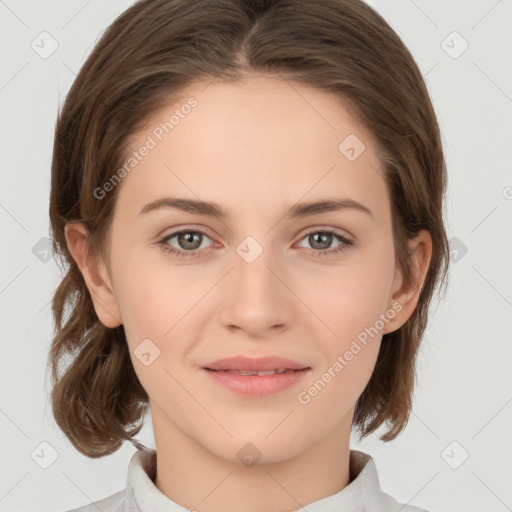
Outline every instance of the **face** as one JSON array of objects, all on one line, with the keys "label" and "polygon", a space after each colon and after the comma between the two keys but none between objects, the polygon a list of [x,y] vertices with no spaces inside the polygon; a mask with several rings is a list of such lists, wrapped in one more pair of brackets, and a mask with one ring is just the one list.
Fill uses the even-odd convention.
[{"label": "face", "polygon": [[[199,83],[187,89],[181,100],[160,111],[130,140],[130,152],[147,153],[123,179],[118,193],[110,240],[112,304],[109,317],[124,324],[134,368],[150,398],[154,433],[177,432],[213,455],[236,463],[239,449],[249,441],[261,452],[261,463],[288,460],[324,439],[349,434],[355,403],[372,375],[383,334],[397,329],[406,319],[397,298],[401,283],[395,264],[389,196],[371,136],[349,115],[336,97],[320,90],[267,77],[254,76],[241,83]],[[255,358],[270,356],[288,358],[307,369],[291,384],[275,392],[248,394],[223,385],[206,367],[217,360],[237,355]],[[212,215],[205,208],[145,207],[165,197],[214,203],[226,212],[224,217]],[[298,206],[328,200],[346,202],[345,207],[304,210],[300,216]],[[181,112],[178,123],[166,131],[161,128],[176,108]],[[183,107],[191,96],[198,101],[192,108]],[[232,380],[261,379],[266,377],[240,376]],[[107,321],[104,308],[97,308],[98,315]]]}]

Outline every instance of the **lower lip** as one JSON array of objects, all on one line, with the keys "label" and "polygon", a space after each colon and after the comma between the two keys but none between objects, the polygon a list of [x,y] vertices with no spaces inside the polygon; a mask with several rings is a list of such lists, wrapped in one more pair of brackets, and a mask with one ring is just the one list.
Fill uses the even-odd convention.
[{"label": "lower lip", "polygon": [[230,390],[238,394],[246,396],[261,397],[272,395],[284,390],[300,382],[309,372],[310,368],[307,369],[270,375],[250,375],[246,376],[226,372],[203,369],[216,382]]}]

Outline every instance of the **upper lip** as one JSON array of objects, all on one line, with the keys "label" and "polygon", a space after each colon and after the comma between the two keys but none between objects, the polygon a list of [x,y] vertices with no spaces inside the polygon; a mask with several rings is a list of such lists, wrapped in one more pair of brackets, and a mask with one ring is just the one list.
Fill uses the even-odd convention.
[{"label": "upper lip", "polygon": [[310,367],[308,366],[286,358],[271,356],[255,358],[239,355],[221,359],[208,364],[203,368],[214,370],[229,370],[252,371],[266,371],[282,369],[289,369],[298,370],[308,368]]}]

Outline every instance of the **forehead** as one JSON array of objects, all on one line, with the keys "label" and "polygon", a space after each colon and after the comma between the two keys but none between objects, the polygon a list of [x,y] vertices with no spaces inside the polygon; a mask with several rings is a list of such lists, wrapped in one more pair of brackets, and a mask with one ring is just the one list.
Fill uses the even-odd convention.
[{"label": "forehead", "polygon": [[[313,200],[335,191],[349,195],[353,200],[370,202],[384,213],[389,205],[381,165],[376,156],[372,137],[345,108],[341,100],[331,93],[280,78],[254,76],[235,83],[208,81],[196,83],[184,90],[182,94],[149,118],[142,129],[131,137],[127,159],[134,151],[139,153],[137,163],[123,180],[122,193],[118,201],[128,208],[141,207],[147,202],[168,194],[211,200],[238,209],[242,198],[244,208],[267,208],[274,202],[292,204],[300,200]],[[144,146],[151,149],[141,151]]]}]

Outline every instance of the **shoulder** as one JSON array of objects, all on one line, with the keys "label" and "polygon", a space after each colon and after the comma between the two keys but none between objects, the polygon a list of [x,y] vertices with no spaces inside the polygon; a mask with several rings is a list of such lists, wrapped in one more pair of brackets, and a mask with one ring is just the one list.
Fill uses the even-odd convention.
[{"label": "shoulder", "polygon": [[66,511],[67,512],[98,512],[99,509],[103,512],[123,512],[123,507],[124,501],[125,491],[124,489],[96,502],[92,502],[88,504],[78,508]]},{"label": "shoulder", "polygon": [[367,512],[430,512],[422,508],[407,504],[403,504],[381,489],[380,482],[375,461],[370,454],[357,450],[352,449],[350,453],[350,463],[351,475],[355,477],[353,481],[349,486],[353,485],[358,488],[353,490],[358,494],[359,499],[363,504],[363,509]]},{"label": "shoulder", "polygon": [[391,496],[381,490],[380,494],[378,507],[376,506],[375,510],[381,510],[384,512],[431,512],[421,508],[412,505],[404,504],[396,500]]}]

